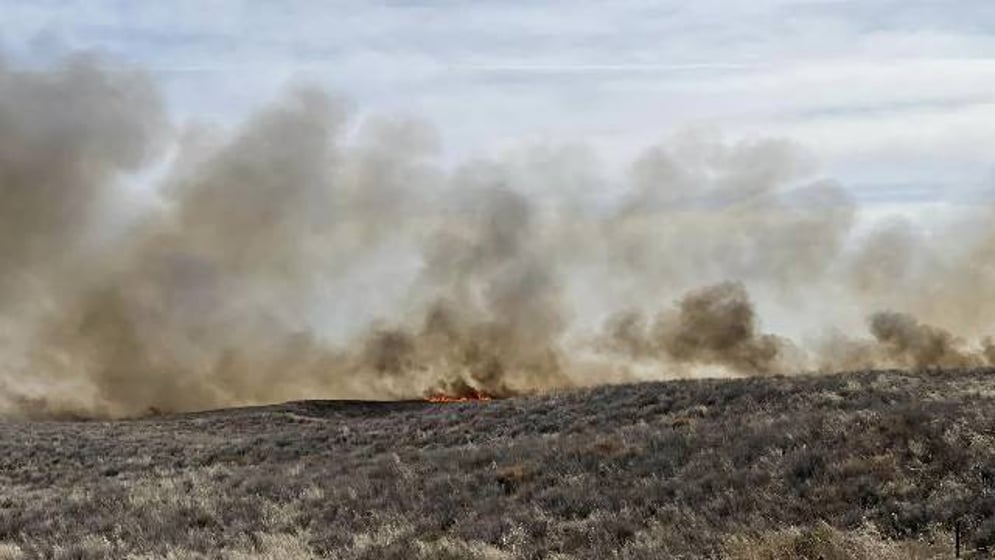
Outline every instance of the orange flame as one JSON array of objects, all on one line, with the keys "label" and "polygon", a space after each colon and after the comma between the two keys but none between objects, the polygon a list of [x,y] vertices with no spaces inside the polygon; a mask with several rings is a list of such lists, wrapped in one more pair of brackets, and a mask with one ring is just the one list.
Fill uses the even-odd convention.
[{"label": "orange flame", "polygon": [[427,402],[440,403],[476,402],[485,401],[489,401],[493,398],[486,393],[474,389],[470,389],[458,395],[453,395],[442,393],[435,393],[426,397]]}]

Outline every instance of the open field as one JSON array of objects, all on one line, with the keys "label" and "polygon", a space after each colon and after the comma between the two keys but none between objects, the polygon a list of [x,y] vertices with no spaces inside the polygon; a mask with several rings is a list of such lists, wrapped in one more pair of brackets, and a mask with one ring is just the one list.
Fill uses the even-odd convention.
[{"label": "open field", "polygon": [[995,545],[995,370],[980,369],[934,372],[868,372],[819,377],[684,381],[604,387],[545,396],[477,403],[370,403],[315,401],[127,421],[4,421],[0,426],[0,559],[19,558],[494,558],[659,558],[672,557],[785,558],[952,558],[954,523],[962,524],[966,549]]}]

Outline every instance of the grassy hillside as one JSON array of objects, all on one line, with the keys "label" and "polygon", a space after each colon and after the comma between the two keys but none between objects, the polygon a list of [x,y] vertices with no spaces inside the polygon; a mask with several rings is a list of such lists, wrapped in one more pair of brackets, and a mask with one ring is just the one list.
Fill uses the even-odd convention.
[{"label": "grassy hillside", "polygon": [[8,421],[0,424],[0,558],[216,558],[612,558],[711,557],[748,558],[877,558],[952,557],[952,524],[962,524],[966,549],[995,545],[995,370],[930,372],[868,372],[832,376],[653,383],[598,388],[546,396],[477,403],[369,403],[314,401],[120,422]]}]

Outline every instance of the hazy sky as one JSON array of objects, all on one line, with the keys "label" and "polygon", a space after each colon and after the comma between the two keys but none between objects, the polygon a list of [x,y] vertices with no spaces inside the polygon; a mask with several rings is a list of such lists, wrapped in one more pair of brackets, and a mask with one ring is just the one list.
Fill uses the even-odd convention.
[{"label": "hazy sky", "polygon": [[167,2],[0,0],[0,45],[6,57],[20,64],[44,64],[68,50],[93,49],[148,68],[163,85],[172,112],[179,118],[229,122],[276,95],[290,81],[318,82],[349,97],[359,113],[412,114],[438,126],[447,158],[496,153],[529,143],[585,142],[595,146],[609,166],[633,156],[638,149],[688,128],[709,127],[734,137],[744,135],[792,137],[819,157],[826,173],[843,181],[867,205],[883,206],[960,200],[991,182],[995,130],[995,2],[988,0],[933,1],[927,0],[742,0],[555,2],[495,0],[426,2],[172,0]]}]

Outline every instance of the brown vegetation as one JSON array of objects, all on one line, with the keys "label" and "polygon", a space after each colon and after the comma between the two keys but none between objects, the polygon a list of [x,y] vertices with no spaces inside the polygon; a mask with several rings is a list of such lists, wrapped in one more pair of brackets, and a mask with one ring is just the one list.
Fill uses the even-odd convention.
[{"label": "brown vegetation", "polygon": [[651,559],[660,558],[802,559],[928,558],[952,552],[951,524],[963,524],[965,550],[995,545],[995,371],[979,370],[856,373],[839,376],[686,381],[616,386],[537,397],[466,403],[312,401],[127,421],[10,421],[0,424],[0,558],[466,558]]}]

